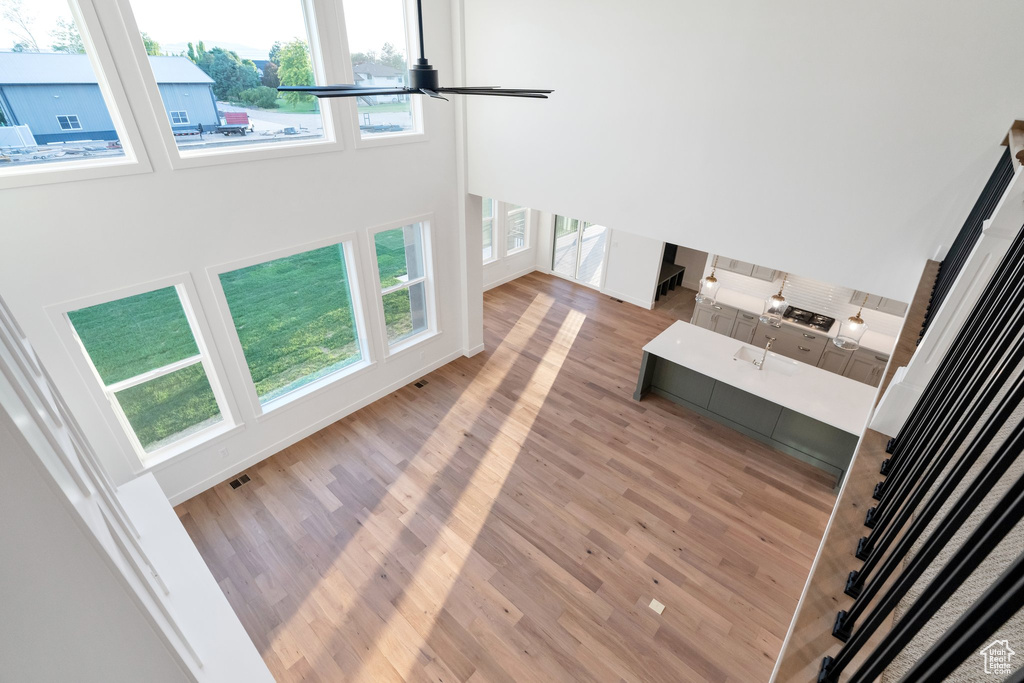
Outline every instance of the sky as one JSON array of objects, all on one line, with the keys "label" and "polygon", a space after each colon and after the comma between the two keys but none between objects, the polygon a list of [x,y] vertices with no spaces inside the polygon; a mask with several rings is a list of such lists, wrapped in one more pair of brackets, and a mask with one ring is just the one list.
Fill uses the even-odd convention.
[{"label": "sky", "polygon": [[[249,0],[245,2],[226,0],[132,0],[131,4],[138,28],[160,43],[164,50],[181,51],[189,41],[204,41],[207,49],[219,45],[236,50],[242,58],[266,59],[270,47],[276,41],[286,42],[296,37],[307,38],[300,0]],[[390,42],[401,48],[405,43],[403,0],[343,0],[351,52],[379,51],[384,42]],[[33,33],[41,48],[47,49],[52,41],[49,32],[54,28],[58,17],[72,17],[66,0],[22,0],[23,13],[33,20]],[[15,41],[8,22],[0,17],[0,50],[9,50]],[[0,0],[1,7],[8,0]]]}]

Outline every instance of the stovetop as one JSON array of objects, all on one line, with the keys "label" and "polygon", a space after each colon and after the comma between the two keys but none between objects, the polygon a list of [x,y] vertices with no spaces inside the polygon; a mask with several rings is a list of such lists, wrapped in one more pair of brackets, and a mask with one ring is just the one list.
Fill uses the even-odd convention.
[{"label": "stovetop", "polygon": [[822,332],[828,332],[834,323],[835,319],[824,315],[789,306],[786,310],[782,317],[786,321],[803,325]]}]

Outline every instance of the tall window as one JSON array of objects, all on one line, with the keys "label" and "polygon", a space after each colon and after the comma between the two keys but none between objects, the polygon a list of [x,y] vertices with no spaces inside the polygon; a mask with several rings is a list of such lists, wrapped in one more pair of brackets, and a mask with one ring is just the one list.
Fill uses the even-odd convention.
[{"label": "tall window", "polygon": [[483,240],[483,262],[486,263],[496,260],[497,257],[494,240],[495,214],[495,206],[496,202],[492,199],[484,197],[483,200],[483,214],[482,218]]},{"label": "tall window", "polygon": [[125,156],[110,108],[86,50],[85,45],[67,0],[3,0],[0,4],[0,161],[0,173],[14,173],[28,166],[121,158]]},{"label": "tall window", "polygon": [[528,208],[515,205],[506,205],[506,219],[505,223],[506,243],[506,255],[512,254],[527,248],[527,233],[529,210]]},{"label": "tall window", "polygon": [[390,346],[396,345],[430,329],[431,325],[428,297],[428,275],[424,227],[421,222],[411,225],[379,232],[373,236],[379,276],[379,284],[387,338]]},{"label": "tall window", "polygon": [[317,141],[325,138],[324,121],[317,98],[303,93],[278,93],[277,85],[314,85],[316,56],[310,50],[312,27],[307,28],[301,0],[275,0],[254,4],[192,0],[131,0],[131,4],[177,147],[183,154],[217,149]]},{"label": "tall window", "polygon": [[259,401],[263,405],[327,376],[340,372],[360,362],[364,357],[353,300],[349,246],[343,243],[309,251],[220,274],[219,278]]},{"label": "tall window", "polygon": [[[384,88],[403,87],[409,84],[408,67],[409,54],[404,0],[343,0],[343,7],[355,82],[359,86]],[[413,133],[417,127],[414,101],[409,95],[360,96],[356,102],[361,139]]]},{"label": "tall window", "polygon": [[563,276],[593,287],[600,287],[608,243],[608,229],[603,226],[556,215],[553,234],[552,271]]},{"label": "tall window", "polygon": [[498,201],[488,198],[483,198],[483,263],[487,264],[529,248],[530,208]]},{"label": "tall window", "polygon": [[183,306],[180,288],[173,286],[73,311],[67,314],[112,406],[140,454],[149,455],[157,453],[222,422],[222,411],[207,374],[208,359],[197,343],[195,329]]}]

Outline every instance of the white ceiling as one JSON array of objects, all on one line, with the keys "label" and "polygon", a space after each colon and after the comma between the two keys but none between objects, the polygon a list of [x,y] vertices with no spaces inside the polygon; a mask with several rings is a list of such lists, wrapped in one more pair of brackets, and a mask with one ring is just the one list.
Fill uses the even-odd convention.
[{"label": "white ceiling", "polygon": [[1024,4],[1016,0],[957,1],[711,0],[466,0],[466,58],[469,84],[556,88],[550,101],[473,98],[469,105],[470,191],[578,217],[621,229],[908,301],[926,258],[942,256],[998,160],[1001,138],[1015,118],[1024,118],[1024,76],[1019,55],[1024,44]]}]

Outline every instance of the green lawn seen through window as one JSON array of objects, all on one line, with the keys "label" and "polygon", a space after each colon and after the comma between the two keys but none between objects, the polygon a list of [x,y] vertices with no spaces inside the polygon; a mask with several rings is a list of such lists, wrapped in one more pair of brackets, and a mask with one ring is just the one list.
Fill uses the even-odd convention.
[{"label": "green lawn seen through window", "polygon": [[147,453],[221,421],[220,411],[206,375],[201,364],[198,363],[136,386],[117,392],[116,397],[143,448]]},{"label": "green lawn seen through window", "polygon": [[70,312],[68,316],[104,383],[110,385],[198,354],[199,352],[175,287],[165,288]]},{"label": "green lawn seen through window", "polygon": [[377,233],[374,238],[382,290],[397,284],[408,275],[408,269],[405,244],[404,228],[398,228]]},{"label": "green lawn seen through window", "polygon": [[220,279],[236,330],[258,395],[264,403],[361,359],[342,245],[333,245],[222,274]]}]

